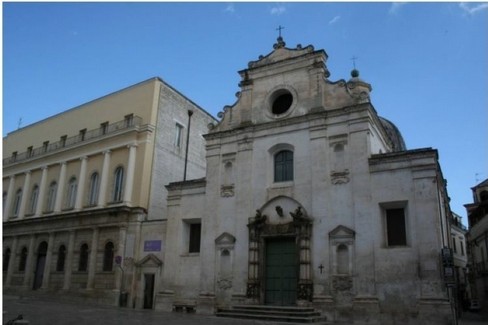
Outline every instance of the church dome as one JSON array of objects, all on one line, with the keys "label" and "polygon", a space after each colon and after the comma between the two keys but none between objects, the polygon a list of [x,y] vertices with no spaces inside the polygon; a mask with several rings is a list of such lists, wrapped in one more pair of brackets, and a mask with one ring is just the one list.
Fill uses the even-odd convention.
[{"label": "church dome", "polygon": [[392,148],[394,152],[403,151],[407,150],[404,140],[400,132],[396,126],[390,121],[384,118],[380,117],[379,118],[388,136],[392,143],[393,148]]}]

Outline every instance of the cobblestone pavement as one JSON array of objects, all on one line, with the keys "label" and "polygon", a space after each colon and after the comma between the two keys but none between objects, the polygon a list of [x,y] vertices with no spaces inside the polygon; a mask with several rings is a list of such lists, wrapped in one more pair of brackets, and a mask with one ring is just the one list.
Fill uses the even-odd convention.
[{"label": "cobblestone pavement", "polygon": [[484,325],[488,324],[488,314],[486,313],[479,312],[475,313],[471,312],[463,312],[461,316],[458,323],[460,325],[479,325],[484,324]]},{"label": "cobblestone pavement", "polygon": [[[142,310],[90,304],[76,304],[72,302],[43,299],[32,297],[25,297],[3,296],[3,314],[2,325],[21,314],[31,325],[113,325],[127,324],[134,325],[160,325],[164,324],[179,325],[204,325],[208,324],[215,325],[277,325],[286,323],[281,323],[266,321],[244,320],[184,313],[172,313],[149,310]],[[488,325],[488,314],[465,312],[459,320],[459,325]]]},{"label": "cobblestone pavement", "polygon": [[136,325],[140,324],[149,325],[201,325],[267,325],[284,324],[266,321],[244,320],[184,313],[164,312],[149,310],[143,310],[99,305],[77,304],[70,302],[62,302],[58,301],[27,297],[20,297],[3,296],[3,324],[21,314],[25,320],[29,321],[29,325],[117,325],[125,324]]}]

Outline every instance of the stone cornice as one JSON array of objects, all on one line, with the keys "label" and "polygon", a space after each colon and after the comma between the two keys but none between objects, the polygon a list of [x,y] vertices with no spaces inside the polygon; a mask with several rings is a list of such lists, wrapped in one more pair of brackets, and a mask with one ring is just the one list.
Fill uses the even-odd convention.
[{"label": "stone cornice", "polygon": [[236,135],[242,133],[254,133],[265,130],[308,122],[319,119],[329,119],[348,113],[359,112],[365,110],[370,110],[373,116],[376,113],[373,107],[368,103],[367,103],[357,105],[339,108],[331,110],[320,109],[314,110],[315,111],[301,116],[291,117],[286,119],[267,122],[256,124],[247,124],[236,127],[230,130],[226,130],[207,134],[203,136],[207,141]]}]

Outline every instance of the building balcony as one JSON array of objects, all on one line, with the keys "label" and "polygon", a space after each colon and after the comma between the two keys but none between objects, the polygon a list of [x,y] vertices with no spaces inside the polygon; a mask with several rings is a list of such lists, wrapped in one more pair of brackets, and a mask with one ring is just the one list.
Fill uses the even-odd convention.
[{"label": "building balcony", "polygon": [[21,162],[29,159],[36,158],[59,151],[66,148],[73,147],[83,142],[100,138],[108,137],[112,134],[125,130],[138,128],[142,123],[142,117],[133,116],[132,118],[120,121],[110,124],[103,125],[96,129],[90,130],[68,138],[61,138],[61,140],[53,143],[47,144],[41,147],[28,149],[26,152],[19,153],[15,153],[11,156],[3,159],[3,166],[7,166],[12,164]]}]

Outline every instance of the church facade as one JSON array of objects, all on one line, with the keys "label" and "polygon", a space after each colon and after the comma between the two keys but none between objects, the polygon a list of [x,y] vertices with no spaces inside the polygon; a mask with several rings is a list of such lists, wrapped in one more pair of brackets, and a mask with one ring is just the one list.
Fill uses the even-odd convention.
[{"label": "church facade", "polygon": [[397,126],[379,115],[370,100],[371,85],[359,78],[359,72],[354,69],[349,80],[330,81],[326,53],[311,46],[288,48],[280,36],[271,53],[258,59],[239,72],[241,79],[237,101],[223,110],[216,119],[159,78],[150,79],[8,134],[3,140],[3,275],[4,293],[16,294],[35,293],[133,307],[171,311],[185,308],[209,315],[241,305],[312,307],[331,321],[366,321],[374,323],[446,324],[453,317],[452,291],[441,254],[451,247],[449,198],[435,148],[407,149]]},{"label": "church facade", "polygon": [[354,69],[350,80],[330,81],[326,53],[311,46],[288,48],[280,36],[271,53],[249,63],[248,68],[239,72],[241,79],[237,101],[219,114],[220,122],[212,126],[206,136],[206,178],[168,184],[167,217],[161,284],[155,298],[155,308],[168,311],[180,306],[194,306],[199,313],[211,313],[238,305],[309,306],[321,311],[330,320],[360,320],[388,324],[404,321],[419,324],[446,324],[453,316],[440,255],[442,248],[449,247],[449,224],[450,212],[446,187],[439,164],[437,151],[430,148],[407,150],[401,135],[394,124],[378,115],[370,100],[371,85],[359,78],[359,72]]}]

